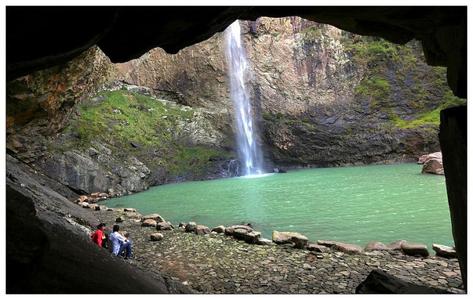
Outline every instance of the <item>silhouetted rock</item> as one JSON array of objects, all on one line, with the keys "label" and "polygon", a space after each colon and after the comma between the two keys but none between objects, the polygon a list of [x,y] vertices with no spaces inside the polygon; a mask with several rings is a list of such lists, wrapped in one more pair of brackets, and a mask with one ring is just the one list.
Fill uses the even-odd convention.
[{"label": "silhouetted rock", "polygon": [[381,270],[373,270],[364,281],[357,286],[355,292],[358,294],[448,294],[450,292],[434,288],[413,284],[400,279],[389,274]]},{"label": "silhouetted rock", "polygon": [[432,247],[434,251],[435,251],[437,256],[448,258],[456,258],[457,256],[456,251],[455,249],[451,247],[438,244],[432,244]]}]

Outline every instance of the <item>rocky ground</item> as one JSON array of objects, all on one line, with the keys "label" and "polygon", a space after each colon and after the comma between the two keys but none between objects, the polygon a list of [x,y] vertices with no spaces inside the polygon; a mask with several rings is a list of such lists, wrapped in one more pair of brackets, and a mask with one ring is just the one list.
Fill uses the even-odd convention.
[{"label": "rocky ground", "polygon": [[123,209],[119,211],[94,211],[96,217],[111,226],[120,215],[124,220],[120,223],[121,229],[129,232],[134,244],[134,259],[128,262],[143,270],[166,274],[190,287],[198,293],[221,293],[308,294],[317,293],[340,294],[354,294],[356,288],[368,275],[374,269],[381,269],[396,277],[415,284],[442,289],[452,293],[465,293],[460,287],[461,281],[459,265],[457,259],[447,259],[435,256],[426,258],[407,256],[399,252],[375,251],[352,255],[332,250],[326,253],[318,253],[275,244],[268,246],[248,244],[223,234],[196,235],[179,228],[172,230],[161,231],[164,237],[159,241],[150,241],[150,234],[158,232],[154,227],[142,227],[139,213],[124,213]]}]

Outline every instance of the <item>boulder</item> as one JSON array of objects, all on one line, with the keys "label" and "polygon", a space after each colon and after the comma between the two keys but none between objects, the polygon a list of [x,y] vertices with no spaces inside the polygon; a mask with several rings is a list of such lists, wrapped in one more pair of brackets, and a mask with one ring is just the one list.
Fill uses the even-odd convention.
[{"label": "boulder", "polygon": [[423,164],[429,160],[430,159],[437,159],[442,160],[442,153],[440,152],[436,152],[432,153],[420,156],[417,163],[419,164]]},{"label": "boulder", "polygon": [[201,225],[196,225],[194,230],[195,234],[199,235],[203,235],[208,234],[211,232],[209,228],[207,226]]},{"label": "boulder", "polygon": [[136,209],[134,208],[124,208],[124,212],[136,212]]},{"label": "boulder", "polygon": [[376,269],[370,273],[366,279],[357,286],[355,290],[356,294],[444,294],[448,293],[447,291],[425,286],[416,285],[400,279],[389,274],[384,271]]},{"label": "boulder", "polygon": [[444,175],[444,170],[442,160],[432,158],[428,160],[423,164],[422,173],[427,173],[439,175]]},{"label": "boulder", "polygon": [[163,222],[165,221],[159,214],[155,213],[154,214],[150,214],[143,216],[141,220],[144,221],[146,219],[152,219],[156,221],[157,222]]},{"label": "boulder", "polygon": [[186,224],[185,229],[186,232],[195,232],[195,229],[197,225],[195,222],[190,222]]},{"label": "boulder", "polygon": [[158,222],[156,225],[156,229],[159,230],[172,230],[172,224],[171,224],[168,222]]},{"label": "boulder", "polygon": [[408,242],[405,240],[397,240],[387,245],[388,250],[395,251],[401,251],[401,248],[402,244]]},{"label": "boulder", "polygon": [[273,244],[272,240],[267,239],[259,237],[256,243],[256,244],[261,245],[267,246],[271,246]]},{"label": "boulder", "polygon": [[150,240],[153,241],[159,241],[163,239],[164,238],[163,234],[159,233],[154,233],[150,235]]},{"label": "boulder", "polygon": [[437,256],[447,258],[456,258],[457,256],[456,251],[455,249],[451,247],[438,244],[432,244],[432,247],[434,251],[435,251]]},{"label": "boulder", "polygon": [[329,248],[325,246],[313,243],[307,245],[307,250],[315,252],[324,253],[329,251]]},{"label": "boulder", "polygon": [[105,210],[110,211],[114,211],[114,209],[112,208],[108,208]]},{"label": "boulder", "polygon": [[219,226],[212,228],[211,232],[212,231],[213,232],[220,233],[224,233],[225,231],[225,227],[223,225],[219,225]]},{"label": "boulder", "polygon": [[421,256],[425,257],[429,256],[429,253],[426,245],[422,244],[405,242],[401,244],[401,249],[404,254],[412,256]]},{"label": "boulder", "polygon": [[363,248],[357,245],[353,244],[344,243],[340,242],[337,242],[336,244],[332,246],[333,249],[339,251],[350,254],[358,254],[362,252],[363,250]]},{"label": "boulder", "polygon": [[384,243],[376,241],[371,241],[373,242],[370,242],[366,245],[364,250],[367,251],[383,251],[390,250]]},{"label": "boulder", "polygon": [[137,212],[125,212],[125,216],[131,219],[136,219],[141,220],[142,216],[142,215]]},{"label": "boulder", "polygon": [[299,233],[295,232],[285,232],[273,231],[272,238],[273,242],[277,244],[281,244],[294,243],[294,247],[302,249],[305,248],[308,242],[308,238],[305,236]]},{"label": "boulder", "polygon": [[225,234],[228,235],[233,235],[234,231],[237,229],[243,229],[249,232],[253,231],[253,228],[247,225],[231,225],[233,226],[226,227],[225,230]]},{"label": "boulder", "polygon": [[83,202],[79,204],[84,208],[90,208],[89,203],[87,202]]},{"label": "boulder", "polygon": [[147,219],[143,221],[141,225],[143,227],[156,227],[157,225],[157,221],[153,219]]},{"label": "boulder", "polygon": [[124,217],[120,216],[116,218],[115,222],[119,223],[124,222],[125,218],[124,220]]},{"label": "boulder", "polygon": [[326,247],[331,248],[333,246],[337,243],[337,241],[325,240],[317,240],[317,244],[319,245],[326,246]]},{"label": "boulder", "polygon": [[88,198],[89,197],[85,195],[81,195],[80,197],[79,195],[78,201],[79,203],[86,202],[87,202]]},{"label": "boulder", "polygon": [[259,238],[260,238],[261,233],[256,231],[248,231],[245,229],[239,228],[241,229],[235,229],[233,233],[233,237],[240,240],[244,240],[246,242],[251,244],[255,244],[257,243]]}]

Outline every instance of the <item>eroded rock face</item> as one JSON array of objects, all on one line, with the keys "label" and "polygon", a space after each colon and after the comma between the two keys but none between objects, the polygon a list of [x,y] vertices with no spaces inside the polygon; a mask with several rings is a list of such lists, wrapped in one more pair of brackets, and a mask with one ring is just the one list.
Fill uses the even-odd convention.
[{"label": "eroded rock face", "polygon": [[[381,40],[356,36],[328,25],[319,24],[296,17],[288,17],[279,19],[261,18],[254,22],[241,22],[243,33],[242,38],[246,47],[254,76],[248,83],[256,109],[262,117],[259,122],[262,139],[261,143],[265,145],[267,159],[279,165],[305,165],[326,166],[395,161],[413,161],[427,149],[438,149],[438,121],[432,122],[424,118],[435,108],[462,101],[451,96],[445,81],[445,69],[428,67],[424,62],[419,44],[413,42],[404,47],[395,46]],[[232,109],[229,97],[224,54],[224,34],[217,34],[209,40],[184,49],[175,55],[168,55],[161,49],[154,49],[138,59],[117,66],[121,78],[130,83],[152,87],[175,101],[194,107],[203,107],[216,113],[227,122],[231,124]],[[429,82],[436,82],[434,89]],[[181,65],[187,66],[184,72]],[[428,94],[419,93],[420,89]],[[270,60],[266,54],[271,53]]]}]

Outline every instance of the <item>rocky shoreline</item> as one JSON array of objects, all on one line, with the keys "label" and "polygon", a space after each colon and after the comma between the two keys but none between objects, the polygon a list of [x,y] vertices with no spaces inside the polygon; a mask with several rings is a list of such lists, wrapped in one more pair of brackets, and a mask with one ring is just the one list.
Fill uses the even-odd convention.
[{"label": "rocky shoreline", "polygon": [[[108,225],[120,224],[121,229],[129,233],[134,245],[133,258],[129,263],[144,271],[165,274],[189,287],[197,293],[212,293],[219,294],[244,293],[283,294],[287,293],[302,294],[324,293],[333,294],[353,294],[358,285],[363,282],[372,270],[381,270],[410,283],[442,290],[446,293],[465,293],[461,288],[461,276],[457,259],[436,256],[406,255],[406,251],[400,251],[403,243],[399,241],[396,248],[394,244],[383,250],[379,244],[372,244],[363,250],[344,243],[329,241],[320,241],[316,244],[311,244],[301,236],[295,238],[290,236],[287,243],[276,243],[283,236],[273,236],[273,241],[258,242],[258,237],[253,240],[254,244],[245,236],[245,225],[211,229],[191,222],[187,224],[182,223],[176,228],[157,214],[143,216],[131,208],[110,209],[100,205],[91,205],[86,209],[91,210],[98,219]],[[253,237],[258,234],[254,232]]]}]

